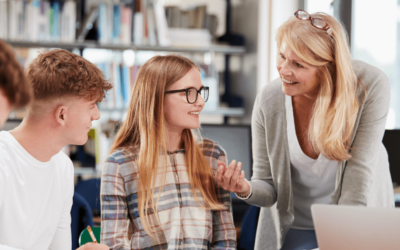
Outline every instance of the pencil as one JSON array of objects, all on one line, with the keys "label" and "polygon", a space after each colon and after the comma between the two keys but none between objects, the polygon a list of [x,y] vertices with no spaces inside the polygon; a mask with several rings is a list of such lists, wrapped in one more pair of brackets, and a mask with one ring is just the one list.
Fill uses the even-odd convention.
[{"label": "pencil", "polygon": [[97,243],[97,241],[93,232],[90,226],[87,226],[87,229],[91,237],[93,242],[96,243]]}]

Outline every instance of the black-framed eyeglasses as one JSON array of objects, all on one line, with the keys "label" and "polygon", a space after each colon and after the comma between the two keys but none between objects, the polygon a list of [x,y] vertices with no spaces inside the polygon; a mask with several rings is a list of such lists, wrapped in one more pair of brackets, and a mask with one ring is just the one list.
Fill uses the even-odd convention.
[{"label": "black-framed eyeglasses", "polygon": [[185,89],[176,90],[166,91],[165,94],[168,94],[182,92],[186,92],[186,95],[187,101],[190,105],[191,104],[195,103],[197,100],[199,92],[200,94],[206,103],[207,102],[209,94],[209,87],[202,86],[199,91],[196,88],[192,87]]},{"label": "black-framed eyeglasses", "polygon": [[325,30],[331,38],[333,38],[332,31],[328,23],[326,22],[322,19],[318,18],[314,18],[307,12],[303,10],[299,9],[294,14],[298,19],[308,21],[306,20],[310,20],[311,24],[315,27],[319,29]]}]

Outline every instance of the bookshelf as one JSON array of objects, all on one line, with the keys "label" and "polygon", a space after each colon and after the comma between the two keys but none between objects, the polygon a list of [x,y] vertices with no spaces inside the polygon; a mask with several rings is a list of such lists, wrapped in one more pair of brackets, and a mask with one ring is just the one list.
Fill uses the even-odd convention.
[{"label": "bookshelf", "polygon": [[218,45],[214,45],[207,47],[178,47],[172,46],[166,47],[166,46],[134,45],[107,44],[102,44],[95,42],[76,42],[72,43],[54,42],[41,42],[21,41],[3,40],[14,47],[35,48],[35,47],[46,48],[76,49],[94,48],[97,49],[122,50],[150,51],[162,51],[166,52],[189,53],[205,53],[210,52],[223,54],[238,55],[242,55],[246,53],[245,47],[241,46]]},{"label": "bookshelf", "polygon": [[[139,45],[141,46],[130,44],[131,45],[112,44],[101,44],[97,42],[76,42],[72,43],[60,42],[43,42],[23,41],[3,40],[15,48],[58,48],[71,50],[72,49],[103,49],[123,51],[125,50],[144,51],[172,52],[181,53],[211,53],[228,55],[241,56],[245,54],[246,50],[244,46],[233,46],[218,44],[214,44],[208,47],[191,47],[187,46],[183,47],[169,46],[170,47],[162,46]],[[226,124],[229,117],[242,117],[245,113],[245,108],[220,107],[214,110],[206,110],[202,111],[202,115],[216,115],[223,116]],[[126,108],[99,108],[100,112],[107,113],[117,112],[122,113],[126,112]],[[16,115],[11,114],[10,117],[14,117]]]},{"label": "bookshelf", "polygon": [[[92,0],[37,0],[33,1],[19,0],[0,0],[0,32],[0,37],[6,42],[15,48],[44,48],[48,49],[57,48],[71,50],[79,50],[82,57],[86,49],[97,49],[115,51],[116,55],[106,62],[94,62],[116,86],[123,86],[113,90],[117,93],[111,100],[115,105],[106,105],[100,110],[105,113],[124,113],[127,100],[125,93],[129,92],[132,85],[138,69],[132,69],[144,62],[135,62],[133,66],[128,63],[123,63],[119,54],[131,51],[143,53],[151,52],[188,54],[189,57],[198,58],[200,54],[204,54],[205,77],[209,85],[214,87],[214,93],[219,93],[219,73],[224,72],[225,89],[223,101],[232,107],[226,108],[219,107],[220,97],[214,98],[216,105],[211,107],[211,97],[208,105],[212,108],[204,110],[203,115],[222,115],[226,124],[229,117],[242,117],[246,110],[239,105],[232,105],[226,97],[231,95],[230,91],[230,77],[229,56],[242,56],[246,54],[246,46],[233,46],[226,43],[214,43],[217,39],[216,32],[218,25],[218,18],[215,14],[207,11],[207,4],[203,3],[189,8],[171,4],[162,0],[106,0],[102,1]],[[224,66],[217,71],[215,64],[215,54],[226,56]],[[120,105],[119,100],[123,100],[125,105]]]}]

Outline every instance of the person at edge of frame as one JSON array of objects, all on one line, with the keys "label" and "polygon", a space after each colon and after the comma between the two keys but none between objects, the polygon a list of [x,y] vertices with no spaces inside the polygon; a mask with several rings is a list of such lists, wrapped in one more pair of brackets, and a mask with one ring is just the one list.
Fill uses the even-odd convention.
[{"label": "person at edge of frame", "polygon": [[[71,250],[72,246],[71,231],[71,212],[74,190],[74,168],[71,159],[60,150],[68,144],[83,145],[87,140],[92,121],[100,118],[100,114],[96,104],[104,97],[106,91],[112,88],[112,84],[105,80],[101,71],[93,64],[81,57],[67,51],[58,49],[43,53],[38,55],[27,68],[27,78],[32,86],[34,99],[27,108],[27,113],[20,125],[11,131],[0,131],[0,250],[9,250],[27,249],[36,250],[50,249],[65,250]],[[105,245],[94,243],[87,243],[78,250],[104,250],[109,248]]]},{"label": "person at edge of frame", "polygon": [[390,102],[390,83],[388,77],[379,69],[361,61],[351,59],[347,41],[346,31],[334,17],[321,12],[311,15],[303,10],[299,10],[279,27],[277,34],[277,68],[280,77],[266,85],[258,95],[253,108],[252,121],[253,175],[249,182],[240,173],[241,163],[231,162],[228,166],[221,162],[216,175],[217,182],[225,189],[234,193],[249,204],[261,207],[257,230],[255,249],[282,250],[293,250],[312,249],[318,247],[310,208],[312,204],[324,204],[353,205],[375,207],[394,207],[394,196],[386,149],[382,143]]}]

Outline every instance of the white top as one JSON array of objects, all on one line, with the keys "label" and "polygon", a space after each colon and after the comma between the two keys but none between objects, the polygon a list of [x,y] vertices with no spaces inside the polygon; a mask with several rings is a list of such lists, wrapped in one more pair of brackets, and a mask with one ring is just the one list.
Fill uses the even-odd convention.
[{"label": "white top", "polygon": [[332,204],[331,196],[334,192],[335,188],[336,171],[337,171],[338,162],[336,161],[326,159],[321,153],[316,160],[305,155],[301,148],[296,134],[292,103],[292,99],[290,96],[286,96],[286,108],[287,130],[291,164],[291,174],[293,195],[294,213],[294,221],[291,228],[300,229],[314,229],[311,213],[311,205],[316,203],[321,204]]},{"label": "white top", "polygon": [[70,213],[74,189],[73,174],[73,166],[71,160],[62,152],[55,155],[47,162],[40,162],[28,153],[9,132],[3,131],[0,134],[0,250],[22,249],[37,250],[55,249],[60,250],[71,250],[72,245],[70,224],[71,220]]}]

